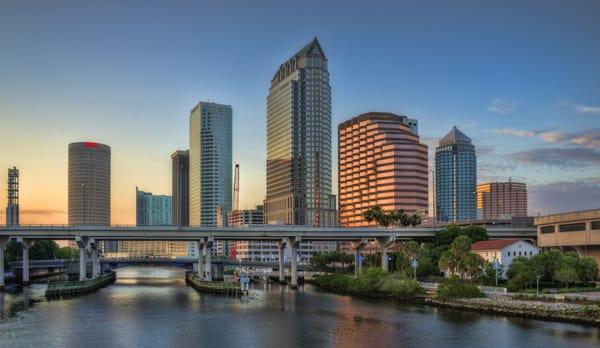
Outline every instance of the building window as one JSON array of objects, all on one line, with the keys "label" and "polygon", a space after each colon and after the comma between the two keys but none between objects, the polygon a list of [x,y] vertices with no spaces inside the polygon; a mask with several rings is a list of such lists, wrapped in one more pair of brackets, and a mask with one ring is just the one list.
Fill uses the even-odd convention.
[{"label": "building window", "polygon": [[600,221],[592,221],[591,224],[591,229],[594,230],[600,230]]},{"label": "building window", "polygon": [[555,233],[555,226],[553,225],[549,226],[545,226],[541,227],[540,232],[543,234],[551,233]]},{"label": "building window", "polygon": [[568,224],[560,225],[559,227],[559,231],[562,232],[568,232],[585,231],[585,223],[574,223],[572,224]]}]

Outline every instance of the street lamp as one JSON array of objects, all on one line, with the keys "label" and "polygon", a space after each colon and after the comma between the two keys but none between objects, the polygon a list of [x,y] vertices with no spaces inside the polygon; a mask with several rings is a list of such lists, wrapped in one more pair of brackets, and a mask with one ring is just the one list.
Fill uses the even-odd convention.
[{"label": "street lamp", "polygon": [[416,279],[416,273],[418,266],[418,259],[416,255],[412,255],[411,260],[411,266],[413,269],[413,274],[415,281]]},{"label": "street lamp", "polygon": [[494,256],[493,267],[494,271],[495,269],[495,285],[498,286],[498,271],[500,267],[500,264],[498,260]]}]

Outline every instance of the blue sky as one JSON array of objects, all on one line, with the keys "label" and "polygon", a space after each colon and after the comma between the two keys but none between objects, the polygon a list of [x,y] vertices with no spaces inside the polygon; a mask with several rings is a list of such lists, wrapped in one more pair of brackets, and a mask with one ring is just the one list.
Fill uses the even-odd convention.
[{"label": "blue sky", "polygon": [[[265,183],[265,112],[269,82],[279,65],[317,35],[329,59],[333,100],[333,130],[339,122],[365,111],[391,111],[419,118],[421,138],[433,149],[437,140],[455,125],[472,138],[479,150],[479,181],[514,179],[529,183],[531,214],[600,207],[600,1],[302,1],[101,1],[2,1],[0,5],[0,168],[15,165],[22,169],[22,203],[25,221],[66,222],[66,163],[68,142],[93,139],[113,147],[113,223],[134,222],[134,186],[157,193],[170,193],[170,152],[188,147],[188,113],[199,99],[231,104],[234,111],[234,159],[241,164],[241,205],[250,207],[263,200]],[[6,183],[6,170],[0,170],[0,182]]]}]

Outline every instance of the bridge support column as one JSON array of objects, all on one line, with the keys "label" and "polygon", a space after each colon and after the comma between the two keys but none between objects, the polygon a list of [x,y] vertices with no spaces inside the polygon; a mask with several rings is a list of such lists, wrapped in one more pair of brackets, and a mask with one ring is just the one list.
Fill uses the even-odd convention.
[{"label": "bridge support column", "polygon": [[9,242],[9,237],[0,237],[0,290],[3,290],[5,285],[4,273],[5,269],[4,264],[4,251],[6,246]]},{"label": "bridge support column", "polygon": [[296,238],[292,238],[289,240],[291,249],[291,270],[290,274],[291,278],[290,285],[292,289],[296,289],[298,287],[297,260],[298,253],[298,249],[300,245],[300,239],[301,238],[297,237]]},{"label": "bridge support column", "polygon": [[89,238],[87,237],[76,236],[76,242],[79,247],[79,281],[83,281],[87,279],[87,258],[86,249],[89,243]]},{"label": "bridge support column", "polygon": [[28,285],[30,281],[29,272],[29,250],[34,244],[34,240],[29,240],[18,236],[17,241],[21,246],[22,250],[22,285]]},{"label": "bridge support column", "polygon": [[283,284],[284,282],[285,284],[285,266],[284,253],[286,246],[288,242],[287,239],[282,239],[282,241],[278,242],[278,261],[279,279],[279,283]]},{"label": "bridge support column", "polygon": [[378,238],[377,241],[378,245],[381,247],[382,253],[381,266],[382,270],[387,271],[385,272],[389,271],[388,249],[395,241],[395,237],[385,237],[381,238]]},{"label": "bridge support column", "polygon": [[91,254],[92,262],[92,278],[97,278],[100,274],[100,264],[99,259],[98,250],[96,242],[94,238],[90,238],[90,242],[89,242]]},{"label": "bridge support column", "polygon": [[201,279],[205,278],[204,277],[204,264],[203,266],[204,260],[204,255],[203,257],[205,241],[204,239],[199,239],[201,240],[196,241],[198,255],[197,262],[197,267],[198,277]]},{"label": "bridge support column", "polygon": [[206,254],[205,256],[206,258],[206,264],[205,268],[206,277],[205,277],[207,281],[212,281],[212,260],[211,262],[212,254],[212,249],[214,241],[213,237],[209,237],[204,245]]},{"label": "bridge support column", "polygon": [[363,260],[362,252],[364,248],[364,246],[369,242],[365,239],[361,239],[361,240],[357,242],[353,242],[353,246],[355,250],[355,276],[361,275],[362,271],[362,258]]}]

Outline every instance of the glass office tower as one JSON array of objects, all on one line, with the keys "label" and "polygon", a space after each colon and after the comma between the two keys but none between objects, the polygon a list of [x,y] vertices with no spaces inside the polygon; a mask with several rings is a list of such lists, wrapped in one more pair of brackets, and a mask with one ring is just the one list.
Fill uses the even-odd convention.
[{"label": "glass office tower", "polygon": [[435,212],[438,220],[454,222],[476,219],[476,161],[475,148],[472,144],[471,139],[455,127],[451,131],[439,141],[439,145],[436,149],[435,159],[436,165],[436,203]]},{"label": "glass office tower", "polygon": [[232,203],[232,110],[231,106],[205,102],[200,102],[192,110],[190,116],[190,124],[189,175],[189,226],[200,226],[215,227],[217,220],[217,210],[219,206],[225,211],[230,211]]},{"label": "glass office tower", "polygon": [[335,226],[337,222],[335,195],[331,195],[331,150],[331,91],[327,66],[327,58],[316,38],[279,67],[273,78],[267,99],[267,193],[265,203],[265,223],[275,222],[294,225]]}]

